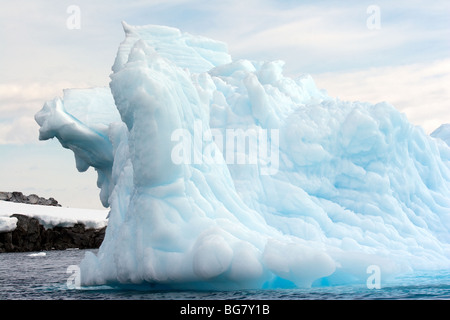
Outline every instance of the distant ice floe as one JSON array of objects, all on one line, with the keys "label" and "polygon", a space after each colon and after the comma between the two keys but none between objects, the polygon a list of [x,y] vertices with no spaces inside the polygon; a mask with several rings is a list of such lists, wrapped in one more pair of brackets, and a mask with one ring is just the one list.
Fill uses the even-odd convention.
[{"label": "distant ice floe", "polygon": [[44,257],[46,256],[46,252],[39,252],[37,253],[33,253],[26,255],[29,257]]}]

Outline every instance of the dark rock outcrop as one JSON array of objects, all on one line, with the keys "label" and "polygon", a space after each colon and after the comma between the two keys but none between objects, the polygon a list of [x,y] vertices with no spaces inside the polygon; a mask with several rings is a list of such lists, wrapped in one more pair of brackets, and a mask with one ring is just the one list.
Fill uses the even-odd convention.
[{"label": "dark rock outcrop", "polygon": [[[104,238],[106,227],[99,229],[86,228],[84,224],[76,224],[71,227],[64,227],[58,226],[47,229],[35,218],[20,214],[12,214],[11,217],[17,217],[16,229],[12,231],[0,233],[0,253],[5,252],[21,252],[36,251],[63,250],[71,248],[88,249],[98,248],[101,244]],[[53,198],[46,199],[33,194],[27,196],[20,192],[0,192],[0,200],[36,205],[53,206],[62,206]]]},{"label": "dark rock outcrop", "polygon": [[71,248],[88,249],[98,248],[101,244],[104,238],[106,227],[99,229],[86,229],[84,224],[76,224],[72,227],[61,227],[57,226],[50,229],[45,229],[38,219],[19,214],[14,214],[10,217],[15,217],[18,219],[16,229],[12,231],[0,233],[0,252],[19,252],[36,251],[63,250]]},{"label": "dark rock outcrop", "polygon": [[58,201],[51,197],[48,199],[41,197],[37,196],[36,194],[32,194],[27,196],[20,192],[14,191],[16,192],[1,192],[0,190],[0,200],[7,201],[9,201],[19,203],[31,204],[51,206],[61,206],[58,202]]}]

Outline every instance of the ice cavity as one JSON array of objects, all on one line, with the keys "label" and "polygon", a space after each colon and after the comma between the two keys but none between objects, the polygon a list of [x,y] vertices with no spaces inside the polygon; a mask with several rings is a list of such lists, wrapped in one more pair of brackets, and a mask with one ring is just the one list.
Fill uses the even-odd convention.
[{"label": "ice cavity", "polygon": [[[450,258],[450,184],[450,148],[439,139],[428,136],[388,103],[371,104],[336,100],[318,89],[309,75],[294,79],[283,76],[283,62],[233,61],[223,43],[160,26],[133,27],[123,23],[126,36],[118,51],[109,88],[66,90],[63,98],[47,102],[35,118],[40,125],[40,139],[58,138],[63,146],[74,151],[77,167],[81,172],[91,166],[98,171],[101,202],[111,209],[105,239],[97,255],[89,253],[81,263],[83,284],[123,283],[130,284],[152,283],[157,287],[211,289],[264,288],[340,284],[366,281],[368,266],[377,266],[384,277],[413,270],[449,268]],[[240,140],[243,134],[246,148],[230,143],[230,139]]]}]

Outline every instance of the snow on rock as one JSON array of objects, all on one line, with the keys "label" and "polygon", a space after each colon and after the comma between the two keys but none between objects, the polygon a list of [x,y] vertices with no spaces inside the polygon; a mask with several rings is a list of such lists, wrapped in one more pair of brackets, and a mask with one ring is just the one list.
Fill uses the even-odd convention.
[{"label": "snow on rock", "polygon": [[84,224],[88,228],[99,229],[106,226],[108,221],[107,217],[109,210],[88,209],[70,208],[51,206],[31,205],[29,204],[0,201],[0,232],[11,231],[15,229],[16,218],[10,216],[14,214],[19,214],[38,219],[43,226],[48,229],[58,226],[63,227],[69,227],[79,223]]},{"label": "snow on rock", "polygon": [[8,232],[13,231],[16,227],[17,222],[17,218],[13,217],[4,216],[0,216],[0,233]]},{"label": "snow on rock", "polygon": [[161,26],[132,27],[124,23],[126,38],[119,47],[109,88],[65,90],[64,97],[47,102],[35,118],[40,126],[40,139],[58,138],[62,145],[74,151],[77,169],[84,172],[90,165],[97,170],[101,201],[111,209],[105,237],[97,255],[89,252],[81,264],[83,284],[125,283],[151,283],[163,288],[227,289],[242,288],[304,287],[323,284],[366,283],[368,266],[378,265],[383,277],[421,269],[441,269],[450,267],[450,148],[411,123],[389,103],[374,104],[343,101],[330,97],[316,87],[312,78],[307,75],[294,79],[283,76],[283,62],[233,61],[222,43]]},{"label": "snow on rock", "polygon": [[[107,223],[107,217],[109,210],[95,210],[87,209],[67,208],[51,205],[39,205],[27,203],[19,203],[7,201],[0,201],[0,252],[22,252],[52,250],[64,250],[68,248],[98,248],[103,240]],[[27,197],[24,198],[28,201]]]}]

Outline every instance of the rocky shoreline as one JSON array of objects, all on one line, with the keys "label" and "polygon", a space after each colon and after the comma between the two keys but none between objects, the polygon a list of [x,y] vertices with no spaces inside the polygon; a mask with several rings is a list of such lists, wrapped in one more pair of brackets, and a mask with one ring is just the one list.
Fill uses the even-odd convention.
[{"label": "rocky shoreline", "polygon": [[14,214],[10,217],[14,217],[18,218],[16,230],[0,233],[0,253],[5,252],[21,252],[36,251],[63,250],[71,248],[86,249],[98,248],[101,244],[103,240],[106,228],[98,229],[86,229],[83,224],[76,224],[72,227],[54,227],[50,229],[46,229],[39,223],[38,219],[19,214]]},{"label": "rocky shoreline", "polygon": [[[52,228],[45,228],[38,219],[18,213],[12,213],[10,217],[17,218],[17,224],[15,230],[4,232],[0,232],[0,253],[11,252],[28,252],[35,251],[64,250],[73,248],[84,249],[94,249],[100,246],[104,238],[106,227],[100,229],[86,228],[85,224],[79,223],[69,227],[56,226]],[[52,198],[47,199],[39,197],[35,195],[26,196],[19,192],[0,192],[0,200],[31,204],[53,206],[60,206],[56,200]]]}]

